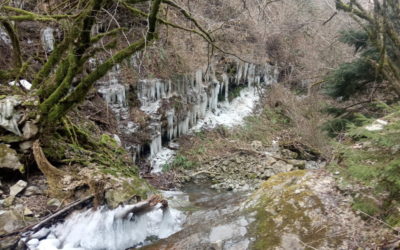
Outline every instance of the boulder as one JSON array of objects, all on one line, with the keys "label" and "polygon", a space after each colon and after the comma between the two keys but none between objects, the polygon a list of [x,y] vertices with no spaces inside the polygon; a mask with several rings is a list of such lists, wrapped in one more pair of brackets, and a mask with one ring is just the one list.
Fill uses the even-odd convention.
[{"label": "boulder", "polygon": [[0,144],[0,169],[10,169],[16,171],[24,172],[24,167],[20,162],[17,153],[14,149],[11,149],[9,145],[5,144]]},{"label": "boulder", "polygon": [[23,181],[24,180],[20,180],[10,188],[10,196],[16,196],[24,190],[27,186],[27,182]]},{"label": "boulder", "polygon": [[271,156],[266,156],[265,160],[263,160],[263,164],[266,166],[268,166],[268,167],[273,165],[273,164],[277,162],[276,158],[275,158]]},{"label": "boulder", "polygon": [[378,227],[374,224],[369,226],[363,223],[362,219],[352,211],[350,205],[346,202],[347,198],[337,191],[334,178],[328,175],[323,175],[314,171],[299,170],[276,175],[264,182],[260,187],[247,201],[245,206],[248,211],[255,213],[256,220],[250,226],[251,237],[255,238],[251,249],[368,249],[391,231],[383,227]]},{"label": "boulder", "polygon": [[285,172],[289,172],[293,170],[294,169],[293,165],[290,164],[285,162],[286,161],[279,160],[272,166],[273,170],[275,173],[276,174]]}]

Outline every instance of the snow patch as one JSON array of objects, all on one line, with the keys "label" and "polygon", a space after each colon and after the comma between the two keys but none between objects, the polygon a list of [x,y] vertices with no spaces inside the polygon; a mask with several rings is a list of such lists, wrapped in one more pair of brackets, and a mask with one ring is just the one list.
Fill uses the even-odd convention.
[{"label": "snow patch", "polygon": [[384,120],[378,119],[376,120],[371,124],[366,126],[365,125],[365,129],[369,131],[379,131],[383,130],[386,125],[388,125],[388,122]]},{"label": "snow patch", "polygon": [[24,79],[20,79],[22,80],[16,81],[18,82],[14,81],[7,83],[11,86],[21,86],[25,88],[26,90],[30,90],[32,86],[32,84],[28,81]]}]

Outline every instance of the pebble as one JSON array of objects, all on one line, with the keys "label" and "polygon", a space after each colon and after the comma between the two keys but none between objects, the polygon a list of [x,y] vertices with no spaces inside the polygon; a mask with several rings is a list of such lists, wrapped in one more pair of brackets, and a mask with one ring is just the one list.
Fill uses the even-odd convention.
[{"label": "pebble", "polygon": [[39,187],[35,186],[30,186],[28,187],[27,187],[24,193],[25,196],[39,195],[43,193],[41,189]]},{"label": "pebble", "polygon": [[61,206],[61,202],[57,199],[53,198],[49,200],[48,199],[47,206],[52,207],[60,208],[59,207]]},{"label": "pebble", "polygon": [[24,212],[24,216],[33,216],[34,214],[33,213],[29,208],[25,207]]}]

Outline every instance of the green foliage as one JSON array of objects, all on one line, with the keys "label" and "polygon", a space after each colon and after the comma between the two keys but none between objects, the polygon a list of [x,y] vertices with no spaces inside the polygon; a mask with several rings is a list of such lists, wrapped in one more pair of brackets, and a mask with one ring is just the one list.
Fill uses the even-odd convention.
[{"label": "green foliage", "polygon": [[382,183],[380,184],[393,195],[391,197],[396,199],[400,198],[399,191],[400,193],[400,159],[395,159],[389,163],[381,174]]},{"label": "green foliage", "polygon": [[360,146],[353,147],[342,145],[340,150],[343,163],[347,168],[347,174],[349,178],[357,180],[368,186],[374,187],[376,191],[381,192],[381,191],[389,193],[391,199],[399,199],[400,185],[400,111],[397,111],[383,118],[390,123],[381,130],[375,131],[369,131],[365,126],[374,122],[374,119],[369,118],[359,114],[355,119],[363,126],[358,126],[354,124],[347,125],[348,129],[347,135]]},{"label": "green foliage", "polygon": [[374,200],[366,198],[357,198],[353,200],[352,208],[355,210],[359,210],[371,216],[375,216],[376,215],[380,212],[380,208],[379,207]]},{"label": "green foliage", "polygon": [[196,165],[196,163],[191,161],[186,157],[182,155],[178,154],[174,159],[172,163],[166,164],[163,166],[162,170],[164,171],[168,171],[173,169],[177,169],[181,168],[186,169],[191,169],[195,167]]},{"label": "green foliage", "polygon": [[342,32],[340,40],[345,43],[355,48],[355,52],[360,54],[359,57],[351,62],[342,64],[338,68],[334,70],[327,76],[325,88],[327,94],[333,97],[339,97],[346,101],[357,93],[363,93],[369,89],[368,84],[374,82],[381,83],[383,79],[380,73],[377,71],[372,63],[373,61],[378,62],[381,54],[368,39],[368,36],[366,32],[358,30],[350,30]]},{"label": "green foliage", "polygon": [[322,128],[325,132],[326,131],[329,136],[333,138],[337,136],[345,131],[348,125],[351,121],[347,119],[339,118],[334,118],[336,119],[332,119],[325,122]]},{"label": "green foliage", "polygon": [[347,30],[341,32],[341,36],[339,39],[341,42],[355,47],[355,53],[356,53],[368,47],[368,35],[366,32],[359,30]]},{"label": "green foliage", "polygon": [[366,86],[369,83],[379,79],[376,76],[375,70],[369,61],[364,58],[359,58],[350,63],[343,64],[337,69],[330,74],[327,79],[325,87],[327,94],[333,97],[340,97],[344,99],[342,100],[347,100],[351,97],[357,93],[363,92],[367,89]]},{"label": "green foliage", "polygon": [[[321,111],[327,113],[335,117],[325,122],[322,129],[327,132],[330,137],[336,137],[347,132],[351,128],[357,128],[372,122],[374,117],[380,117],[387,113],[395,111],[386,104],[381,102],[371,103],[364,106],[364,114],[353,111],[349,109],[335,107],[331,106]],[[353,133],[357,131],[354,129],[352,129]],[[364,134],[367,131],[363,131]],[[356,136],[356,134],[353,135]]]}]

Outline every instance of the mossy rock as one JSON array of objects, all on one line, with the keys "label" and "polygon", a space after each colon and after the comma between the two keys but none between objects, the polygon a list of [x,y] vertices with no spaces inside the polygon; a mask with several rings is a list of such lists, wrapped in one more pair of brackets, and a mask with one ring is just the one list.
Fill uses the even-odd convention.
[{"label": "mossy rock", "polygon": [[143,180],[138,177],[134,177],[127,180],[123,181],[119,188],[114,188],[107,191],[105,196],[108,207],[114,208],[122,204],[126,204],[135,203],[141,200],[146,199],[149,194],[155,193],[155,189],[153,188]]},{"label": "mossy rock", "polygon": [[20,162],[17,153],[14,149],[10,148],[10,146],[6,144],[1,144],[0,142],[0,169],[7,169],[15,171],[19,171],[22,173],[26,172],[25,171],[25,167]]},{"label": "mossy rock", "polygon": [[250,199],[250,210],[256,212],[256,220],[251,226],[250,232],[256,239],[252,246],[252,249],[304,249],[304,244],[317,249],[333,247],[337,246],[339,239],[326,236],[328,226],[324,224],[325,208],[318,196],[307,186],[308,174],[305,170],[286,172],[272,177],[267,181],[263,183],[261,187]]}]

